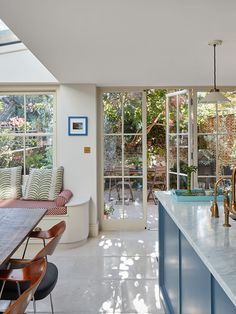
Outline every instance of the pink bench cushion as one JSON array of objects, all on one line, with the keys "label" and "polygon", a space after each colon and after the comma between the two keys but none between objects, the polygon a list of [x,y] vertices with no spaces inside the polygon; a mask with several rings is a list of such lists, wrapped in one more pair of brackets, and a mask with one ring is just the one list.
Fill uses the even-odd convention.
[{"label": "pink bench cushion", "polygon": [[69,190],[63,190],[57,197],[55,200],[56,205],[57,207],[61,207],[65,205],[65,204],[69,202],[69,201],[73,195],[73,193]]},{"label": "pink bench cushion", "polygon": [[48,210],[47,215],[63,215],[67,214],[67,208],[63,206],[64,207],[59,207],[57,206],[55,201],[41,201],[29,200],[11,199],[7,199],[5,200],[0,200],[0,208],[47,208]]}]

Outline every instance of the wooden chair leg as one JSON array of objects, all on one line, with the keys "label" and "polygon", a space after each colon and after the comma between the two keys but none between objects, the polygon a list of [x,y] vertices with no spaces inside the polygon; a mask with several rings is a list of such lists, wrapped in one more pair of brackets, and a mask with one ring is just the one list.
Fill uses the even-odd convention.
[{"label": "wooden chair leg", "polygon": [[154,187],[150,186],[147,198],[147,201],[151,200],[150,199],[151,194],[153,197],[153,188]]},{"label": "wooden chair leg", "polygon": [[131,186],[129,186],[130,193],[131,197],[131,200],[134,201],[133,192]]},{"label": "wooden chair leg", "polygon": [[108,199],[110,202],[111,198],[112,186],[111,181],[111,177],[109,180],[109,194]]},{"label": "wooden chair leg", "polygon": [[152,191],[153,200],[155,205],[159,204],[158,203],[158,200],[155,195],[155,193],[156,192]]}]

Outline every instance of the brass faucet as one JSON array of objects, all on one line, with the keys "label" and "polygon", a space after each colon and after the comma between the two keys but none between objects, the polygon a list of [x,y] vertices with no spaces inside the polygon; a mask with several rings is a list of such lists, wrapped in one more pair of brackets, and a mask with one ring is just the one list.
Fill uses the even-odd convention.
[{"label": "brass faucet", "polygon": [[[225,220],[223,226],[228,227],[232,226],[229,223],[229,214],[231,213],[235,215],[236,215],[236,167],[233,169],[231,181],[232,182],[231,195],[231,202],[230,204],[229,195],[229,191],[225,191],[224,194],[224,210]],[[217,201],[217,187],[219,183],[223,180],[223,178],[219,178],[216,182],[215,184],[214,193],[214,199],[213,203],[211,207],[212,217],[214,217],[218,218],[219,216]]]},{"label": "brass faucet", "polygon": [[235,191],[236,177],[236,166],[233,170],[232,175],[232,180],[231,178],[232,185],[231,202],[230,204],[228,193],[229,195],[229,191],[227,191],[225,192],[224,205],[224,209],[225,221],[223,225],[223,226],[228,227],[232,226],[229,223],[229,213],[236,214],[236,195]]},{"label": "brass faucet", "polygon": [[234,214],[236,214],[236,195],[235,191],[236,177],[236,166],[233,170],[232,175],[232,189],[231,204],[231,209],[230,211]]},{"label": "brass faucet", "polygon": [[229,210],[230,206],[229,195],[228,196],[229,192],[230,191],[225,191],[224,196],[224,222],[223,226],[226,227],[231,227],[231,225],[229,223]]},{"label": "brass faucet", "polygon": [[224,178],[219,178],[216,182],[214,186],[214,198],[213,203],[210,209],[212,214],[211,213],[211,217],[218,218],[219,218],[219,213],[217,201],[217,189],[219,184],[223,179]]}]

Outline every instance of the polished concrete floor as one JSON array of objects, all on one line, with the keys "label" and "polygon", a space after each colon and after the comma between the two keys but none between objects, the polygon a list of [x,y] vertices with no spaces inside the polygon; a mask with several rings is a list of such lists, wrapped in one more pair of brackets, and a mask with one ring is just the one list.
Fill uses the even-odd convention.
[{"label": "polished concrete floor", "polygon": [[[109,313],[138,313],[142,314],[153,313],[164,314],[159,298],[158,273],[158,263],[156,257],[158,256],[157,217],[157,206],[150,206],[148,211],[149,215],[148,230],[136,232],[101,232],[97,238],[89,238],[86,244],[82,246],[72,245],[59,245],[53,255],[49,259],[56,264],[59,270],[59,280],[53,292],[53,297],[56,314],[86,314]],[[50,308],[49,299],[45,299],[37,302],[37,309],[38,313],[50,313]],[[38,249],[37,245],[30,245],[30,254],[34,254]],[[30,304],[29,311],[31,312],[32,307]]]}]

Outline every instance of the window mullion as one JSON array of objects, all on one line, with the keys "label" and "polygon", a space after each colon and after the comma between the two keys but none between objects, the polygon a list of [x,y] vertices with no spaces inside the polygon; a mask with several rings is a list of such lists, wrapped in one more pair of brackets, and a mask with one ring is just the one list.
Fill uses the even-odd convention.
[{"label": "window mullion", "polygon": [[25,119],[24,127],[23,142],[23,163],[24,171],[24,175],[26,175],[26,122],[27,124],[26,117],[26,96],[24,93],[24,121]]}]

